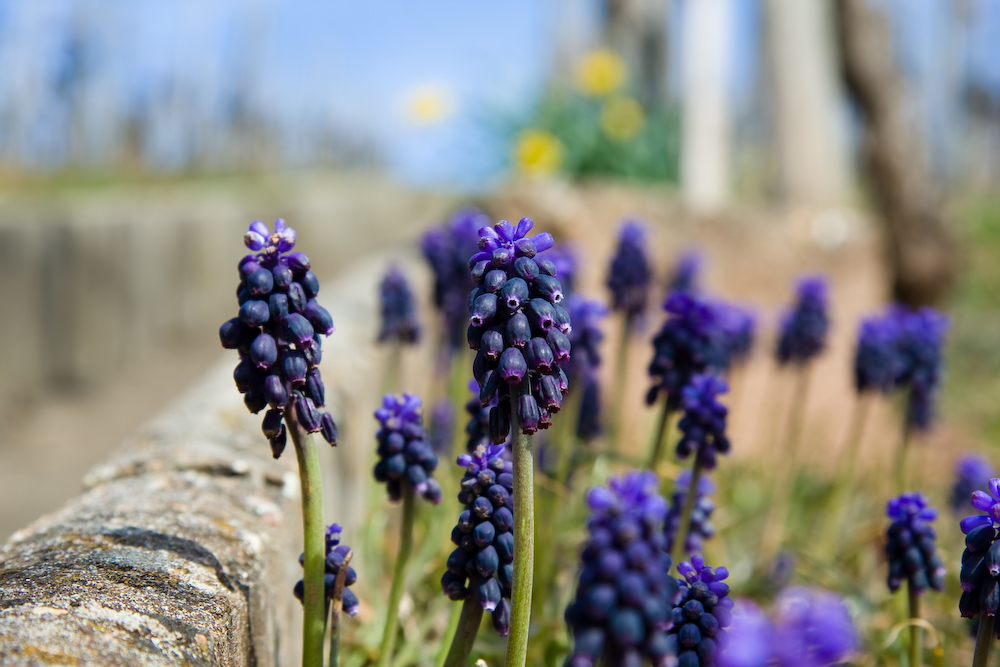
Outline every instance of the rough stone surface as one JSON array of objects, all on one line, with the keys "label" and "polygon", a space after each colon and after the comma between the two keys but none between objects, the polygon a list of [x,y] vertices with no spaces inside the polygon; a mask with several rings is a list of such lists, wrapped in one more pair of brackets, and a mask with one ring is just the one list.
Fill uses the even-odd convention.
[{"label": "rough stone surface", "polygon": [[295,550],[300,543],[299,490],[293,457],[272,461],[255,420],[243,410],[225,367],[220,365],[162,416],[129,441],[118,456],[87,473],[84,493],[55,513],[14,534],[0,554],[0,665],[193,665],[272,666],[293,664],[299,652],[298,605],[289,593],[298,574]]}]

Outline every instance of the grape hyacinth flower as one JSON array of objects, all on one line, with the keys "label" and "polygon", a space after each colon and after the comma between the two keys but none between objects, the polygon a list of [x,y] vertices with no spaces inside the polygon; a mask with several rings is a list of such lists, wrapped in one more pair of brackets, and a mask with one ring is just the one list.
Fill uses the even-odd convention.
[{"label": "grape hyacinth flower", "polygon": [[736,305],[721,303],[716,303],[725,356],[721,364],[726,369],[745,363],[751,354],[756,336],[756,316],[752,310]]},{"label": "grape hyacinth flower", "polygon": [[438,463],[437,457],[427,440],[427,434],[423,426],[422,403],[420,398],[411,394],[394,395],[389,393],[383,397],[382,406],[373,414],[381,426],[376,435],[378,442],[377,454],[380,458],[373,471],[376,481],[385,483],[390,500],[397,502],[403,498],[405,490],[410,490],[434,504],[439,504],[442,494],[441,487],[432,475]]},{"label": "grape hyacinth flower", "polygon": [[936,533],[930,524],[937,518],[937,510],[928,506],[927,500],[921,493],[906,493],[890,500],[887,506],[887,515],[892,521],[887,531],[887,541],[885,549],[889,567],[888,584],[890,591],[895,592],[905,580],[916,595],[922,594],[929,587],[939,592],[943,589],[945,569],[935,545]]},{"label": "grape hyacinth flower", "polygon": [[995,476],[994,468],[985,457],[977,454],[970,454],[960,458],[956,465],[954,482],[951,490],[950,503],[954,512],[959,513],[964,509],[974,491],[987,489],[989,480]]},{"label": "grape hyacinth flower", "polygon": [[[479,397],[479,385],[474,379],[469,382],[469,388],[473,395],[465,405],[465,409],[470,418],[465,427],[467,437],[466,450],[469,453],[475,452],[480,445],[487,446],[491,443],[491,413],[498,404],[497,397],[492,398],[486,406],[481,405]],[[501,420],[495,418],[492,424],[496,427],[501,427]],[[504,442],[508,438],[505,434]]]},{"label": "grape hyacinth flower", "polygon": [[677,568],[682,577],[679,599],[672,612],[669,645],[673,654],[677,656],[676,667],[714,667],[720,654],[725,654],[728,644],[728,637],[725,629],[731,624],[734,601],[728,597],[730,589],[724,582],[729,573],[725,567],[713,568],[706,565],[702,557],[695,555],[691,560],[679,563]]},{"label": "grape hyacinth flower", "polygon": [[[714,504],[709,496],[715,492],[715,486],[709,478],[703,476],[699,481],[684,548],[684,552],[689,555],[700,554],[705,540],[710,539],[714,534],[714,527],[711,521],[711,516],[714,511]],[[683,470],[677,479],[671,499],[671,504],[665,519],[666,550],[672,554],[680,523],[684,502],[690,489],[692,473],[688,470]]]},{"label": "grape hyacinth flower", "polygon": [[220,339],[224,348],[238,350],[241,360],[234,372],[234,379],[248,409],[255,415],[268,406],[262,425],[263,433],[269,440],[274,458],[278,458],[285,448],[287,435],[285,423],[293,407],[295,420],[309,433],[320,432],[331,445],[336,445],[337,428],[331,416],[316,409],[325,407],[325,391],[318,366],[321,358],[321,335],[328,336],[334,332],[333,321],[328,312],[314,299],[320,288],[306,255],[300,252],[287,253],[295,246],[295,231],[278,219],[273,235],[259,220],[253,223],[244,238],[245,245],[258,253],[245,256],[239,263],[240,282],[237,291],[240,308],[239,315],[220,326]]},{"label": "grape hyacinth flower", "polygon": [[635,221],[625,221],[622,225],[619,233],[617,249],[612,259],[606,284],[612,295],[612,310],[623,312],[627,323],[626,334],[637,317],[641,316],[647,305],[648,293],[652,278],[652,272],[646,250],[647,242],[647,232],[645,226]]},{"label": "grape hyacinth flower", "polygon": [[419,343],[420,329],[414,296],[405,275],[394,265],[385,275],[379,287],[381,316],[381,326],[378,338],[379,343],[394,341],[401,345]]},{"label": "grape hyacinth flower", "polygon": [[[727,408],[718,401],[717,396],[729,390],[725,381],[714,375],[696,375],[691,379],[691,383],[682,390],[684,414],[678,425],[682,435],[677,447],[678,458],[684,459],[693,454],[695,458],[687,493],[678,523],[676,534],[686,536],[694,513],[702,472],[715,469],[718,454],[727,454],[731,446],[726,433]],[[685,551],[686,543],[676,539],[671,552],[675,562],[680,562]]]},{"label": "grape hyacinth flower", "polygon": [[671,664],[674,656],[667,633],[671,627],[671,611],[679,599],[680,589],[677,580],[669,576],[671,561],[664,549],[662,523],[666,510],[666,501],[657,493],[658,479],[652,472],[632,472],[623,477],[610,479],[607,487],[595,487],[586,498],[592,514],[588,524],[589,537],[580,557],[583,564],[574,601],[568,606],[565,616],[574,636],[573,651],[565,664],[569,667],[592,667],[597,664],[640,665],[645,658],[657,667]]},{"label": "grape hyacinth flower", "polygon": [[733,616],[732,624],[728,630],[729,645],[717,661],[718,667],[825,667],[845,663],[858,648],[858,634],[844,601],[836,594],[820,590],[797,586],[783,591],[774,602],[774,622],[751,602],[741,600]]},{"label": "grape hyacinth flower", "polygon": [[419,397],[409,394],[399,396],[388,394],[383,399],[382,405],[374,414],[380,425],[377,435],[379,460],[374,469],[375,480],[385,483],[391,501],[402,501],[403,516],[400,526],[400,547],[396,559],[389,601],[389,608],[377,665],[383,667],[390,663],[397,634],[398,611],[403,591],[406,567],[412,549],[415,512],[415,496],[419,495],[435,505],[441,501],[442,493],[441,487],[432,475],[439,460],[427,440],[427,435],[423,426],[422,403]]},{"label": "grape hyacinth flower", "polygon": [[324,607],[324,548],[321,475],[312,433],[320,432],[332,446],[337,443],[337,427],[330,413],[319,411],[325,405],[325,390],[318,367],[321,359],[321,336],[329,336],[335,331],[331,316],[316,300],[320,286],[306,254],[291,251],[296,243],[296,232],[279,219],[275,224],[273,233],[260,221],[252,222],[243,242],[254,253],[243,256],[238,265],[240,280],[237,290],[239,315],[221,325],[219,332],[222,347],[239,351],[240,360],[233,377],[248,409],[255,415],[268,406],[261,428],[276,459],[282,454],[290,434],[296,452],[299,467],[304,537],[304,578],[303,667],[321,667],[326,614]]},{"label": "grape hyacinth flower", "polygon": [[923,308],[917,311],[908,311],[898,306],[894,311],[898,332],[896,347],[899,365],[896,378],[896,387],[908,389],[906,420],[908,427],[921,432],[929,429],[935,418],[936,397],[943,375],[943,359],[942,350],[945,334],[949,326],[949,319],[931,308]]},{"label": "grape hyacinth flower", "polygon": [[451,401],[446,398],[442,398],[435,402],[431,412],[429,440],[432,450],[437,454],[448,454],[451,450],[456,416]]},{"label": "grape hyacinth flower", "polygon": [[473,286],[467,265],[468,258],[478,250],[478,229],[489,224],[489,218],[478,209],[466,208],[456,212],[445,226],[428,230],[421,242],[422,251],[429,264],[434,276],[433,302],[441,314],[449,349],[456,350],[461,347],[467,323],[467,297]]},{"label": "grape hyacinth flower", "polygon": [[[929,507],[926,499],[921,493],[905,493],[897,498],[891,499],[887,506],[887,515],[892,521],[887,531],[887,541],[885,549],[889,568],[887,584],[891,592],[895,592],[905,579],[907,583],[910,619],[920,619],[919,596],[929,587],[939,592],[943,590],[945,569],[941,557],[937,554],[935,542],[936,534],[930,523],[938,517],[936,509]],[[921,653],[920,640],[920,628],[913,624],[911,628],[910,653],[910,664],[919,666]]]},{"label": "grape hyacinth flower", "polygon": [[491,612],[494,629],[502,636],[508,636],[511,625],[511,596],[514,583],[515,539],[512,532],[515,526],[513,489],[514,485],[513,464],[504,459],[504,445],[479,445],[473,453],[460,455],[456,462],[465,469],[458,498],[465,508],[451,534],[451,540],[457,547],[447,559],[447,570],[441,578],[442,591],[452,600],[465,600],[457,630],[448,655],[447,665],[466,665],[484,611]]},{"label": "grape hyacinth flower", "polygon": [[709,372],[721,372],[725,370],[727,358],[725,333],[720,322],[720,307],[700,296],[688,292],[676,291],[669,295],[664,305],[668,317],[661,330],[653,340],[654,356],[649,366],[649,373],[655,382],[646,395],[646,403],[653,406],[662,392],[666,397],[666,403],[670,411],[678,410],[682,402],[681,389],[688,385],[694,375]]},{"label": "grape hyacinth flower", "polygon": [[973,667],[985,667],[988,663],[990,651],[996,631],[995,619],[1000,607],[1000,543],[997,539],[997,526],[1000,522],[1000,478],[993,478],[988,482],[987,491],[974,491],[971,497],[971,506],[985,514],[964,517],[960,523],[960,528],[965,537],[965,547],[961,561],[960,582],[963,592],[959,601],[959,613],[966,618],[978,618],[979,623]]},{"label": "grape hyacinth flower", "polygon": [[716,467],[717,455],[728,453],[730,444],[725,432],[728,409],[718,401],[718,395],[728,392],[728,384],[716,375],[695,375],[682,391],[682,407],[685,412],[678,425],[683,435],[677,446],[678,458],[683,459],[692,454],[696,455],[698,467],[710,470]]},{"label": "grape hyacinth flower", "polygon": [[[345,557],[352,550],[348,546],[340,543],[342,528],[335,523],[327,527],[325,542],[326,555],[325,564],[325,589],[326,603],[329,604],[333,600],[336,577],[344,563]],[[355,594],[346,587],[343,592],[342,605],[342,610],[352,617],[357,615],[359,608],[359,602]],[[357,581],[357,575],[353,568],[348,565],[344,585],[349,588]],[[301,602],[303,598],[304,582],[300,579],[296,584],[293,591],[296,598]],[[304,561],[304,553],[299,559],[301,565]]]},{"label": "grape hyacinth flower", "polygon": [[869,391],[888,393],[893,389],[899,369],[899,357],[897,352],[898,326],[897,318],[890,315],[865,318],[859,326],[854,363],[855,388],[859,394]]},{"label": "grape hyacinth flower", "polygon": [[480,389],[480,405],[487,406],[497,397],[497,405],[490,410],[490,432],[493,443],[502,443],[513,430],[512,449],[517,513],[514,540],[516,558],[515,587],[512,598],[507,667],[523,667],[526,655],[534,562],[534,536],[533,470],[530,434],[550,426],[552,415],[561,409],[563,397],[569,390],[569,382],[561,367],[570,360],[571,319],[562,305],[563,291],[553,263],[540,255],[554,245],[550,233],[526,237],[535,223],[525,216],[515,226],[504,220],[480,229],[479,251],[468,262],[475,286],[469,296],[468,346],[478,352],[472,370]]},{"label": "grape hyacinth flower", "polygon": [[668,291],[684,291],[693,292],[698,290],[698,279],[701,273],[704,259],[699,251],[691,249],[680,254],[673,272],[668,283]]},{"label": "grape hyacinth flower", "polygon": [[599,436],[602,431],[601,419],[600,388],[597,377],[597,372],[601,361],[599,346],[604,337],[600,324],[602,319],[608,314],[608,309],[598,301],[590,300],[578,295],[573,295],[567,299],[567,309],[574,324],[570,339],[573,352],[572,358],[565,368],[571,384],[583,386],[576,428],[576,435],[581,441],[588,442]]},{"label": "grape hyacinth flower", "polygon": [[809,276],[800,280],[797,285],[795,306],[783,316],[777,350],[777,358],[782,365],[790,363],[801,365],[808,363],[825,349],[829,327],[828,308],[828,287],[826,279],[821,276]]}]

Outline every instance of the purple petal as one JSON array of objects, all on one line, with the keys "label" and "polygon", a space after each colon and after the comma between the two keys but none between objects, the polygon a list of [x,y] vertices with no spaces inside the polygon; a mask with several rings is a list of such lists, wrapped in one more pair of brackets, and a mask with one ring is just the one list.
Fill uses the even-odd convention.
[{"label": "purple petal", "polygon": [[991,478],[988,484],[989,492],[995,499],[1000,500],[1000,478]]},{"label": "purple petal", "polygon": [[266,238],[270,236],[270,232],[268,228],[265,224],[260,221],[254,221],[249,225],[249,230],[258,234],[262,237]]},{"label": "purple petal", "polygon": [[932,521],[936,520],[938,513],[936,508],[926,508],[919,513],[920,520],[928,521]]},{"label": "purple petal", "polygon": [[613,506],[614,502],[614,496],[606,487],[595,487],[590,492],[587,497],[588,506],[594,511],[603,510]]},{"label": "purple petal", "polygon": [[527,217],[523,217],[518,223],[515,232],[515,238],[520,239],[524,238],[534,225],[533,220]]},{"label": "purple petal", "polygon": [[994,524],[1000,524],[1000,502],[990,507],[989,514],[990,518],[993,520]]},{"label": "purple petal", "polygon": [[992,521],[989,516],[977,515],[964,517],[960,522],[960,529],[963,534],[968,534],[973,530],[985,526],[992,525]]},{"label": "purple petal", "polygon": [[725,567],[718,567],[715,572],[716,572],[716,581],[722,581],[729,577],[729,570]]},{"label": "purple petal", "polygon": [[977,490],[972,493],[970,501],[973,507],[982,511],[989,511],[995,500],[988,494],[982,491]]},{"label": "purple petal", "polygon": [[482,226],[478,231],[480,239],[486,238],[490,238],[496,241],[500,238],[496,231],[490,226]]},{"label": "purple petal", "polygon": [[547,232],[542,232],[532,237],[531,239],[535,246],[536,252],[540,253],[551,248],[554,244],[554,240],[551,234]]},{"label": "purple petal", "polygon": [[508,243],[513,242],[514,238],[514,231],[510,223],[505,220],[500,220],[494,227],[494,228],[501,238]]},{"label": "purple petal", "polygon": [[457,457],[456,463],[460,466],[467,467],[473,462],[473,458],[470,454],[462,454]]},{"label": "purple petal", "polygon": [[280,218],[275,221],[274,229],[275,233],[280,234],[285,228],[285,220]]},{"label": "purple petal", "polygon": [[294,247],[296,240],[296,234],[293,228],[287,228],[280,233],[280,240],[278,244],[278,252],[286,252],[290,250]]},{"label": "purple petal", "polygon": [[250,249],[256,251],[262,249],[266,244],[265,237],[262,236],[254,231],[248,231],[244,236],[244,244]]}]

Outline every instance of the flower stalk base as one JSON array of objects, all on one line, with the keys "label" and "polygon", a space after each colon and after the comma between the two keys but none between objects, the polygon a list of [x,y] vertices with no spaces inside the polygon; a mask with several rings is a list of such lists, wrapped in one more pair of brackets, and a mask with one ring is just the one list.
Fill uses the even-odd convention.
[{"label": "flower stalk base", "polygon": [[325,528],[322,510],[322,489],[320,463],[312,434],[306,432],[290,414],[286,414],[286,421],[296,452],[300,477],[304,538],[304,577],[303,606],[304,614],[302,667],[322,667],[324,638],[326,626],[325,589]]}]

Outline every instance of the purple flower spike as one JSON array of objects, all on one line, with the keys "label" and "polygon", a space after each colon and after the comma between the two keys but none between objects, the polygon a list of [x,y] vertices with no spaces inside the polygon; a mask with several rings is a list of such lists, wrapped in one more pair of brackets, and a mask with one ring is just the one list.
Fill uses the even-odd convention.
[{"label": "purple flower spike", "polygon": [[612,294],[612,310],[622,310],[630,320],[636,318],[644,312],[647,304],[648,292],[652,277],[649,260],[646,251],[646,230],[644,225],[635,221],[625,221],[620,230],[617,249],[611,264],[606,284]]},{"label": "purple flower spike", "polygon": [[[262,427],[276,458],[285,448],[287,431],[282,421],[288,408],[294,406],[301,426],[308,432],[321,431],[331,444],[336,443],[336,426],[331,417],[316,409],[324,404],[322,381],[317,368],[321,358],[321,335],[331,335],[334,329],[331,315],[311,297],[319,291],[319,282],[311,272],[308,258],[301,252],[286,253],[293,248],[296,238],[294,230],[278,219],[272,232],[260,221],[253,222],[244,237],[245,245],[257,253],[244,256],[239,263],[241,282],[237,290],[240,316],[220,326],[220,340],[225,348],[239,350],[242,359],[234,374],[238,390],[245,395],[244,401],[250,412],[257,413],[266,405],[271,405]],[[251,366],[268,373],[250,372]]]},{"label": "purple flower spike", "polygon": [[945,569],[941,557],[937,554],[935,544],[936,534],[930,523],[936,519],[937,513],[935,509],[928,506],[926,498],[921,493],[906,493],[890,500],[887,506],[887,515],[892,521],[887,531],[887,541],[885,549],[889,566],[888,585],[890,591],[895,592],[905,580],[911,588],[919,594],[929,587],[939,592],[943,589]]},{"label": "purple flower spike", "polygon": [[489,219],[480,211],[473,209],[465,209],[454,214],[448,224],[428,231],[421,242],[421,248],[434,274],[434,288],[433,301],[443,320],[451,348],[458,349],[462,344],[467,324],[468,313],[466,304],[468,295],[475,285],[467,265],[470,256],[477,252],[478,230],[489,223]]},{"label": "purple flower spike", "polygon": [[671,613],[680,595],[680,585],[669,575],[670,557],[663,549],[662,523],[667,503],[657,494],[658,480],[655,474],[648,472],[633,472],[623,477],[610,479],[607,486],[593,488],[586,497],[592,514],[587,524],[589,538],[581,554],[582,566],[576,597],[566,611],[566,620],[574,635],[574,647],[568,665],[598,664],[602,656],[631,654],[635,665],[645,659],[659,666],[674,653],[667,633],[673,624]]},{"label": "purple flower spike", "polygon": [[420,326],[417,316],[415,300],[405,275],[396,267],[392,267],[385,275],[380,285],[381,328],[378,337],[378,342],[397,341],[401,344],[416,344],[420,338]]},{"label": "purple flower spike", "polygon": [[898,332],[896,342],[897,362],[896,387],[907,390],[907,420],[910,426],[918,430],[926,430],[933,424],[938,390],[943,376],[943,361],[942,350],[949,323],[947,318],[931,308],[923,308],[917,311],[909,311],[902,307],[892,309],[889,316],[895,319]]},{"label": "purple flower spike", "polygon": [[682,459],[692,454],[696,454],[700,465],[709,470],[715,469],[717,454],[729,453],[730,443],[726,434],[726,426],[727,408],[718,401],[718,396],[728,391],[728,387],[724,380],[712,375],[696,375],[691,380],[690,384],[683,389],[681,403],[684,413],[678,425],[682,433],[682,437],[677,446],[677,456]]},{"label": "purple flower spike", "polygon": [[864,319],[859,328],[854,364],[855,384],[858,393],[873,390],[887,393],[893,388],[899,369],[899,358],[897,352],[897,345],[899,332],[897,318],[890,317],[872,317]]},{"label": "purple flower spike", "polygon": [[458,499],[466,506],[452,532],[451,540],[457,547],[447,559],[447,570],[442,579],[442,591],[452,600],[464,599],[471,594],[488,611],[492,611],[494,627],[503,637],[509,628],[509,603],[513,573],[513,487],[512,466],[505,458],[505,447],[501,445],[479,445],[473,452],[459,456],[458,462],[465,470]]},{"label": "purple flower spike", "polygon": [[671,646],[676,652],[679,665],[714,665],[718,656],[725,652],[727,635],[725,629],[731,625],[734,603],[728,596],[730,587],[722,581],[729,575],[725,568],[712,569],[700,556],[693,556],[690,562],[678,563],[678,572],[682,574],[680,596],[672,611]]},{"label": "purple flower spike", "polygon": [[781,364],[791,363],[802,364],[809,362],[825,349],[829,327],[828,308],[828,287],[826,279],[821,276],[808,276],[799,280],[796,291],[796,301],[793,307],[783,316],[777,350],[777,357]]},{"label": "purple flower spike", "polygon": [[[333,598],[336,578],[343,565],[346,554],[350,551],[349,547],[340,543],[342,529],[339,524],[334,523],[326,528],[325,593],[327,604],[331,602]],[[355,594],[349,589],[357,580],[357,575],[352,566],[348,565],[344,583],[342,610],[351,617],[355,616],[359,610],[359,601]],[[304,583],[300,579],[295,586],[292,592],[301,603],[303,599]],[[298,558],[301,566],[304,562],[304,553]]]},{"label": "purple flower spike", "polygon": [[702,270],[703,258],[700,252],[694,248],[685,251],[679,256],[673,273],[668,284],[669,291],[681,290],[691,292],[696,291],[699,275]]},{"label": "purple flower spike", "polygon": [[374,469],[374,478],[381,483],[385,483],[390,500],[395,502],[401,500],[404,483],[434,505],[440,500],[440,487],[432,475],[438,464],[437,455],[432,448],[423,425],[422,400],[413,394],[387,394],[383,397],[382,406],[373,413],[380,426],[376,436],[378,443],[377,452],[379,459]]},{"label": "purple flower spike", "polygon": [[[714,527],[711,521],[711,516],[714,511],[714,504],[709,496],[715,492],[715,486],[707,476],[702,476],[699,480],[696,498],[685,543],[685,551],[689,554],[700,554],[705,540],[714,536]],[[675,482],[674,491],[671,497],[671,505],[665,521],[666,550],[671,553],[679,527],[682,510],[690,484],[692,475],[690,470],[684,470]]]}]

